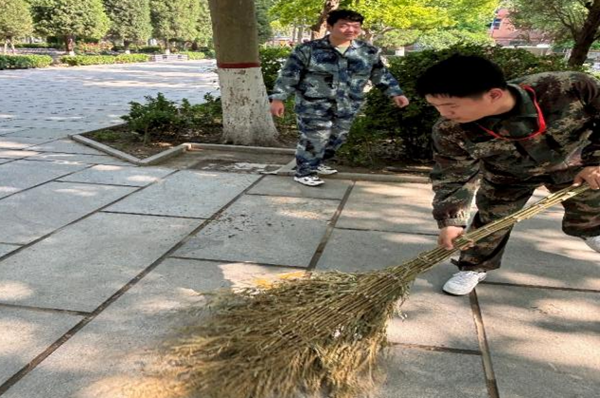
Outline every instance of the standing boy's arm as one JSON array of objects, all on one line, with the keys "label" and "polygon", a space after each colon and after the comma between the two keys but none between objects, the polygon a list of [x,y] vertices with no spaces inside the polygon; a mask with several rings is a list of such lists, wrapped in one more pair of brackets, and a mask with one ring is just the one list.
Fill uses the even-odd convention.
[{"label": "standing boy's arm", "polygon": [[290,55],[283,66],[275,83],[273,91],[269,98],[273,100],[285,101],[288,97],[296,91],[301,80],[308,65],[309,57],[307,46],[297,46]]},{"label": "standing boy's arm", "polygon": [[371,70],[370,79],[374,86],[381,90],[385,95],[392,97],[403,96],[403,92],[399,85],[398,81],[397,81],[385,66],[381,58],[380,54],[380,50],[378,50],[377,59]]}]

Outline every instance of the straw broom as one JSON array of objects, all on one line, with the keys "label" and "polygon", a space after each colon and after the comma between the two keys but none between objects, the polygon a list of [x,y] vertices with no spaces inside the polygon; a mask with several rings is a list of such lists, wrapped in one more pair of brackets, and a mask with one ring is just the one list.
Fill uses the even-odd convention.
[{"label": "straw broom", "polygon": [[[373,272],[359,273],[324,272],[293,280],[279,282],[270,288],[250,288],[221,295],[211,304],[209,317],[200,325],[187,330],[185,336],[172,345],[169,365],[172,382],[170,397],[235,398],[271,398],[314,397],[356,398],[365,396],[372,386],[373,374],[379,353],[386,345],[386,326],[398,304],[407,298],[410,286],[417,276],[452,256],[458,249],[448,250],[437,246],[400,265]],[[543,210],[587,190],[589,186],[585,184],[578,187],[569,187],[553,194],[522,210],[464,235],[455,241],[455,247],[461,248],[537,214]]]}]

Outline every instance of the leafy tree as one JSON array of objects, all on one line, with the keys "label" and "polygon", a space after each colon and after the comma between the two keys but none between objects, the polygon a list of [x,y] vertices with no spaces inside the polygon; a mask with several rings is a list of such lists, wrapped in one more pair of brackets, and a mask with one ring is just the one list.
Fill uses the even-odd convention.
[{"label": "leafy tree", "polygon": [[558,41],[565,41],[572,40],[574,44],[569,61],[569,66],[581,66],[585,61],[589,50],[594,42],[600,38],[600,0],[512,0],[510,4],[511,14],[511,21],[518,27],[528,29],[536,29],[550,34]]},{"label": "leafy tree", "polygon": [[106,12],[111,22],[109,34],[115,38],[123,40],[125,50],[128,54],[130,43],[145,41],[151,36],[152,28],[150,18],[150,7],[149,0],[104,0],[104,4]]},{"label": "leafy tree", "polygon": [[208,0],[199,0],[199,8],[198,17],[196,25],[196,35],[193,40],[192,47],[195,51],[200,47],[205,47],[203,48],[211,47],[213,39],[212,34],[212,30]]},{"label": "leafy tree", "polygon": [[0,0],[0,23],[0,39],[5,40],[4,53],[6,53],[9,43],[14,54],[15,51],[13,40],[17,37],[23,37],[32,33],[33,27],[29,4],[23,0]]},{"label": "leafy tree", "polygon": [[271,6],[272,0],[256,0],[255,2],[257,26],[258,35],[258,39],[259,45],[267,41],[272,37],[273,33],[272,28],[270,24],[270,19],[268,13],[269,7]]},{"label": "leafy tree", "polygon": [[66,44],[66,48],[69,53],[73,53],[75,38],[80,37],[98,39],[103,37],[108,31],[110,22],[104,11],[102,0],[32,0],[32,13],[36,31],[40,34],[46,36],[54,36],[62,38]]},{"label": "leafy tree", "polygon": [[151,18],[155,37],[163,40],[168,52],[170,47],[168,46],[172,40],[191,41],[197,38],[198,33],[197,28],[200,15],[200,2],[197,0],[150,0],[151,14]]}]

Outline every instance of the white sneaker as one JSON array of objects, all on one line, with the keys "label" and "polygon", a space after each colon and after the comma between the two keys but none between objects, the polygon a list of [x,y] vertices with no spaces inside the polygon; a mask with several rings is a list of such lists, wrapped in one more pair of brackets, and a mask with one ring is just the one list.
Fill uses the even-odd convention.
[{"label": "white sneaker", "polygon": [[454,274],[444,285],[442,289],[445,292],[452,295],[467,295],[476,287],[478,283],[485,279],[487,275],[486,272],[468,271],[460,271]]},{"label": "white sneaker", "polygon": [[600,254],[600,234],[599,236],[583,238],[583,239],[588,246],[597,252],[599,252]]},{"label": "white sneaker", "polygon": [[338,170],[332,168],[326,165],[322,164],[320,164],[317,168],[316,170],[318,174],[325,175],[330,175],[338,173]]},{"label": "white sneaker", "polygon": [[300,177],[295,176],[294,179],[297,182],[304,185],[314,187],[314,186],[318,186],[324,184],[324,181],[319,178],[318,176],[314,175],[310,175],[306,176]]}]

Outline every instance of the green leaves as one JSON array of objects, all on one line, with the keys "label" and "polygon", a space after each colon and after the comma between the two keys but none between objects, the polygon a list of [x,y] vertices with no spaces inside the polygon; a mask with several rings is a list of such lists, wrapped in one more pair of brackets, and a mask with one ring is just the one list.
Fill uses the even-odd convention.
[{"label": "green leaves", "polygon": [[0,28],[0,39],[11,39],[15,37],[23,37],[32,33],[33,29],[32,19],[30,13],[30,5],[24,0],[0,0]]}]

